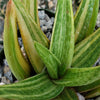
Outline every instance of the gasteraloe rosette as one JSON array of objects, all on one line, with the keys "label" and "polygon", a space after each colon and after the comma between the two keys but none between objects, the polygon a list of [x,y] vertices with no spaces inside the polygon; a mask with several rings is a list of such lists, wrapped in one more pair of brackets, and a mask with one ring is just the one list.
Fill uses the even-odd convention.
[{"label": "gasteraloe rosette", "polygon": [[[37,0],[9,0],[7,8],[5,21],[4,38],[4,42],[5,54],[9,65],[12,71],[18,80],[23,80],[16,83],[9,85],[5,85],[0,87],[0,99],[27,100],[79,100],[75,91],[82,93],[85,92],[89,92],[84,96],[87,98],[93,97],[99,95],[100,79],[100,66],[92,67],[95,62],[99,56],[100,52],[99,47],[100,49],[100,29],[94,32],[93,31],[95,26],[98,10],[99,0],[82,0],[80,5],[74,18],[73,15],[72,0],[58,0],[57,5],[55,20],[53,30],[50,46],[48,40],[44,34],[41,30],[39,25],[39,21],[37,12]],[[38,74],[28,79],[31,69],[27,59],[25,59],[20,50],[17,38],[17,21],[20,31],[21,35],[27,56],[35,71]]]}]

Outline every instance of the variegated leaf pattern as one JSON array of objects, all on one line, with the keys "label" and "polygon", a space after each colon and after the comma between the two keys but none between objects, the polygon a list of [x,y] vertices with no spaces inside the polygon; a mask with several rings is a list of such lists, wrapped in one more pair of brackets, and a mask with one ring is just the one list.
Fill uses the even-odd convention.
[{"label": "variegated leaf pattern", "polygon": [[37,41],[47,47],[49,46],[49,42],[47,38],[44,34],[40,29],[36,23],[34,22],[32,18],[23,5],[22,2],[14,0],[13,0],[15,5],[17,17],[18,23],[20,29],[21,35],[25,49],[25,50],[32,65],[34,69],[37,73],[39,73],[43,70],[44,66],[44,65],[37,53],[34,47],[34,40]]},{"label": "variegated leaf pattern", "polygon": [[93,98],[99,96],[100,96],[100,87],[98,88],[97,88],[91,91],[87,92],[87,94],[85,94],[85,98]]},{"label": "variegated leaf pattern", "polygon": [[63,86],[56,85],[53,83],[52,82],[49,78],[47,74],[47,73],[44,72],[40,74],[30,78],[26,79],[23,81],[21,81],[17,83],[9,85],[7,85],[0,87],[0,98],[14,99],[13,98],[15,99],[13,100],[49,100],[54,98],[60,94],[63,90],[64,89]]},{"label": "variegated leaf pattern", "polygon": [[61,65],[58,70],[59,70],[58,73],[59,71],[59,76],[63,76],[66,70],[66,69],[71,67],[71,63],[74,51],[74,21],[73,16],[72,5],[72,1],[70,0],[58,0],[57,9],[56,13],[54,26],[53,30],[53,34],[51,39],[50,50],[53,54],[55,54],[56,57],[61,61]]},{"label": "variegated leaf pattern", "polygon": [[51,53],[53,52],[51,52],[45,47],[41,44],[40,44],[37,42],[35,42],[34,45],[37,52],[41,58],[47,68],[49,74],[52,79],[58,79],[58,66],[60,66],[61,62],[58,60],[54,54]]},{"label": "variegated leaf pattern", "polygon": [[31,15],[38,26],[40,27],[40,25],[38,13],[38,6],[37,8],[38,4],[38,0],[22,0],[22,1],[27,9],[28,11]]},{"label": "variegated leaf pattern", "polygon": [[52,100],[79,100],[77,95],[75,91],[73,89],[69,88],[65,88],[61,94],[57,97],[54,99]]},{"label": "variegated leaf pattern", "polygon": [[90,84],[82,86],[76,87],[75,88],[76,91],[81,93],[90,91],[95,89],[100,88],[100,79]]},{"label": "variegated leaf pattern", "polygon": [[56,80],[52,81],[56,84],[68,87],[79,86],[87,85],[92,83],[100,79],[100,66],[96,67],[84,68],[73,68],[67,69],[66,73],[65,74],[61,79]]},{"label": "variegated leaf pattern", "polygon": [[95,26],[98,13],[99,4],[99,0],[82,0],[80,5],[78,9],[74,19],[75,33],[75,42],[77,43],[84,39],[86,37],[93,33]]},{"label": "variegated leaf pattern", "polygon": [[96,61],[100,55],[100,49],[99,51],[100,45],[100,27],[99,29],[84,40],[78,44],[77,44],[75,48],[74,55],[72,63],[72,67],[82,68],[85,67],[89,67],[93,66],[93,65]]},{"label": "variegated leaf pattern", "polygon": [[13,2],[10,0],[7,6],[7,11],[5,19],[4,32],[4,49],[6,58],[10,68],[13,73],[18,80],[22,80],[30,76],[31,69],[29,65],[28,61],[25,60],[24,56],[23,56],[21,51],[20,48],[18,41],[17,35],[17,31],[16,16]]}]

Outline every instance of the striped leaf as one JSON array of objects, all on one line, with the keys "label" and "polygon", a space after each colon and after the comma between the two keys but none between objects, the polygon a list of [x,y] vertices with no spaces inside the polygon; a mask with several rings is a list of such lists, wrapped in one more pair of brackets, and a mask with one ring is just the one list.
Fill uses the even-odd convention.
[{"label": "striped leaf", "polygon": [[4,33],[4,50],[6,58],[10,68],[14,75],[18,80],[22,80],[30,76],[30,71],[31,73],[30,67],[28,63],[25,59],[24,56],[23,56],[21,51],[20,48],[18,41],[17,35],[17,31],[16,16],[13,2],[11,1],[13,0],[10,0],[7,6],[6,14],[5,18]]},{"label": "striped leaf", "polygon": [[65,88],[61,94],[57,97],[54,99],[52,100],[79,100],[77,95],[74,90],[69,88]]},{"label": "striped leaf", "polygon": [[81,93],[86,92],[93,90],[97,88],[100,88],[100,79],[88,85],[81,86],[79,87],[75,87],[75,89],[76,91]]},{"label": "striped leaf", "polygon": [[16,100],[16,99],[19,100],[49,100],[56,97],[57,96],[63,91],[63,87],[58,85],[53,84],[49,79],[48,75],[44,72],[45,73],[42,73],[33,77],[29,78],[25,80],[14,84],[1,86],[0,89],[0,96],[1,98],[5,98],[12,99],[12,98]]},{"label": "striped leaf", "polygon": [[100,29],[98,29],[98,30],[84,40],[78,44],[77,44],[75,48],[74,55],[72,63],[72,67],[75,67],[80,68],[93,66],[93,65],[96,61],[100,55]]},{"label": "striped leaf", "polygon": [[37,25],[40,27],[40,24],[38,14],[38,6],[37,8],[38,4],[38,0],[22,0],[29,13],[30,13]]},{"label": "striped leaf", "polygon": [[23,5],[20,1],[14,0],[13,0],[15,5],[17,16],[18,24],[20,29],[21,35],[25,49],[31,63],[34,68],[34,69],[37,73],[41,72],[44,66],[43,63],[37,53],[34,47],[34,40],[37,41],[47,47],[49,46],[48,40],[47,39],[43,32],[42,32],[38,26],[33,20],[29,13],[28,13]]},{"label": "striped leaf", "polygon": [[36,42],[35,41],[34,45],[37,52],[46,66],[49,74],[52,79],[58,79],[58,65],[59,67],[61,63],[60,62],[56,57],[53,53],[52,55],[52,52],[51,52],[46,48],[42,45]]},{"label": "striped leaf", "polygon": [[57,80],[52,81],[56,84],[57,84],[69,87],[76,86],[81,86],[90,84],[100,79],[100,66],[96,67],[86,68],[72,68],[67,70],[65,74],[62,78],[58,80]]},{"label": "striped leaf", "polygon": [[59,76],[65,75],[64,74],[67,68],[70,68],[71,63],[73,55],[74,49],[74,22],[73,17],[72,4],[72,0],[58,0],[57,9],[56,13],[54,26],[53,30],[53,34],[51,40],[50,51],[54,54],[55,54],[57,58],[61,61],[61,66],[59,68]]},{"label": "striped leaf", "polygon": [[84,39],[86,37],[93,33],[95,26],[98,13],[99,4],[99,0],[82,0],[78,10],[77,11],[77,12],[74,19],[75,33],[75,42],[77,43]]},{"label": "striped leaf", "polygon": [[[89,92],[85,95],[85,98],[93,98],[99,96],[100,96],[100,87],[98,88],[93,90]],[[98,100],[99,100],[99,99],[98,98]]]}]

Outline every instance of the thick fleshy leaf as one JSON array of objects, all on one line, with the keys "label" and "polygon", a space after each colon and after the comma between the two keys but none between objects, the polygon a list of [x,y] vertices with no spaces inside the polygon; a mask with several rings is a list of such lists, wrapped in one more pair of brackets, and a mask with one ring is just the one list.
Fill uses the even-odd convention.
[{"label": "thick fleshy leaf", "polygon": [[53,84],[49,79],[48,75],[46,73],[42,73],[40,74],[25,80],[18,83],[13,84],[9,85],[1,86],[0,89],[0,96],[1,98],[5,98],[12,99],[12,98],[16,100],[16,99],[19,100],[49,100],[54,98],[60,94],[63,90],[63,87],[58,85]]},{"label": "thick fleshy leaf", "polygon": [[48,40],[44,34],[40,29],[36,23],[34,22],[32,18],[23,5],[22,2],[15,0],[13,0],[15,5],[17,16],[18,24],[20,29],[21,35],[25,49],[26,52],[31,63],[34,68],[34,69],[37,73],[41,72],[44,67],[43,63],[37,53],[34,47],[34,40],[37,41],[47,47],[49,46],[49,44]]},{"label": "thick fleshy leaf", "polygon": [[73,67],[76,68],[74,67],[80,68],[93,66],[93,65],[96,61],[100,55],[100,27],[99,29],[88,37],[78,44],[77,44],[75,48],[74,55],[72,63],[72,67]]},{"label": "thick fleshy leaf", "polygon": [[86,85],[90,84],[100,79],[100,66],[96,67],[84,68],[75,68],[67,69],[66,73],[65,74],[62,78],[58,80],[57,80],[52,81],[56,84],[57,84],[69,87],[75,86],[79,86]]},{"label": "thick fleshy leaf", "polygon": [[10,68],[14,75],[18,80],[22,80],[30,76],[30,74],[31,70],[29,65],[28,63],[22,54],[21,50],[20,49],[19,42],[18,44],[17,31],[16,16],[13,2],[11,1],[13,0],[10,0],[7,6],[6,14],[5,18],[4,33],[4,50],[6,58]]},{"label": "thick fleshy leaf", "polygon": [[56,13],[54,26],[53,30],[53,34],[51,40],[50,50],[61,62],[61,66],[59,68],[59,76],[65,75],[64,74],[67,68],[70,68],[71,63],[73,55],[74,49],[74,21],[73,17],[72,4],[72,0],[58,0],[57,9]]},{"label": "thick fleshy leaf", "polygon": [[75,16],[74,22],[75,26],[74,24],[75,28],[75,42],[77,43],[84,39],[86,37],[93,33],[95,26],[98,13],[99,4],[99,0],[82,0],[78,10],[77,11],[76,15]]},{"label": "thick fleshy leaf", "polygon": [[51,52],[45,47],[37,42],[35,42],[34,45],[37,52],[46,66],[49,74],[52,79],[58,79],[58,65],[59,67],[61,63],[60,62],[56,57],[53,53],[52,55],[52,52]]},{"label": "thick fleshy leaf", "polygon": [[97,88],[100,88],[100,79],[96,81],[88,85],[87,85],[76,87],[75,88],[76,91],[81,93],[93,90]]},{"label": "thick fleshy leaf", "polygon": [[38,4],[38,0],[22,0],[29,13],[30,13],[37,25],[40,27],[40,24],[38,14],[38,6],[37,8]]},{"label": "thick fleshy leaf", "polygon": [[79,100],[77,95],[73,89],[69,88],[65,88],[61,94],[57,97],[54,99],[52,100]]}]

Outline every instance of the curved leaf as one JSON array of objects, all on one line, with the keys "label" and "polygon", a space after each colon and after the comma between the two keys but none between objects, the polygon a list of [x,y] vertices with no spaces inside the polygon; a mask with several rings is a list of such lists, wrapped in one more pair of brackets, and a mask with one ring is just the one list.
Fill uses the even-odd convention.
[{"label": "curved leaf", "polygon": [[56,56],[51,53],[53,52],[51,52],[46,48],[42,45],[37,42],[35,42],[34,45],[37,52],[46,66],[49,74],[51,78],[56,79],[58,79],[58,65],[59,67],[61,63],[60,62],[56,57]]},{"label": "curved leaf", "polygon": [[48,75],[46,73],[42,73],[40,74],[35,76],[27,79],[23,81],[10,85],[1,86],[0,89],[0,96],[1,98],[5,98],[12,99],[12,98],[16,100],[16,99],[21,100],[49,100],[56,97],[57,96],[63,91],[63,87],[58,85],[53,84],[49,79]]},{"label": "curved leaf", "polygon": [[17,31],[16,16],[13,2],[11,1],[13,0],[10,0],[7,6],[6,14],[5,18],[4,33],[4,50],[6,58],[10,68],[14,75],[18,80],[22,80],[30,76],[31,69],[30,68],[29,64],[26,60],[22,54],[21,50],[20,49],[19,42],[18,44]]},{"label": "curved leaf", "polygon": [[77,95],[74,90],[69,88],[65,88],[61,94],[57,97],[54,99],[52,100],[79,100]]},{"label": "curved leaf", "polygon": [[47,47],[49,46],[49,43],[46,37],[42,31],[40,29],[36,23],[35,23],[30,15],[25,8],[22,3],[16,0],[13,0],[15,5],[17,16],[18,24],[20,29],[21,35],[25,49],[29,59],[31,63],[34,68],[34,70],[38,73],[40,73],[44,67],[43,63],[37,53],[34,47],[34,40],[37,41]]},{"label": "curved leaf", "polygon": [[38,4],[38,0],[22,0],[25,6],[30,14],[33,18],[37,25],[40,27],[40,24],[38,14],[38,6],[37,8]]},{"label": "curved leaf", "polygon": [[59,70],[58,73],[59,71],[59,76],[65,75],[64,74],[67,68],[70,68],[73,55],[74,51],[74,21],[73,17],[72,4],[72,0],[58,0],[57,9],[56,13],[54,26],[53,30],[53,34],[51,39],[50,50],[53,54],[55,54],[56,57],[61,61],[61,65],[58,70]]},{"label": "curved leaf", "polygon": [[100,55],[100,27],[98,30],[88,37],[78,44],[77,44],[75,48],[74,55],[72,63],[72,67],[75,67],[80,68],[93,66],[93,65],[99,57]]},{"label": "curved leaf", "polygon": [[75,87],[75,89],[76,91],[81,93],[93,90],[97,88],[100,88],[100,79],[90,84],[78,87]]},{"label": "curved leaf", "polygon": [[65,74],[62,78],[58,80],[57,80],[52,81],[56,84],[57,84],[69,87],[76,86],[81,86],[90,84],[100,79],[100,66],[96,67],[86,68],[75,68],[67,69],[66,73]]},{"label": "curved leaf", "polygon": [[89,92],[85,95],[85,98],[93,98],[99,96],[100,96],[100,88],[96,88],[98,89],[95,89]]},{"label": "curved leaf", "polygon": [[82,40],[86,37],[93,33],[95,26],[98,13],[99,4],[99,0],[82,0],[78,10],[77,9],[77,13],[76,13],[74,21],[75,25],[74,24],[75,28],[75,41],[76,43],[81,41]]}]

